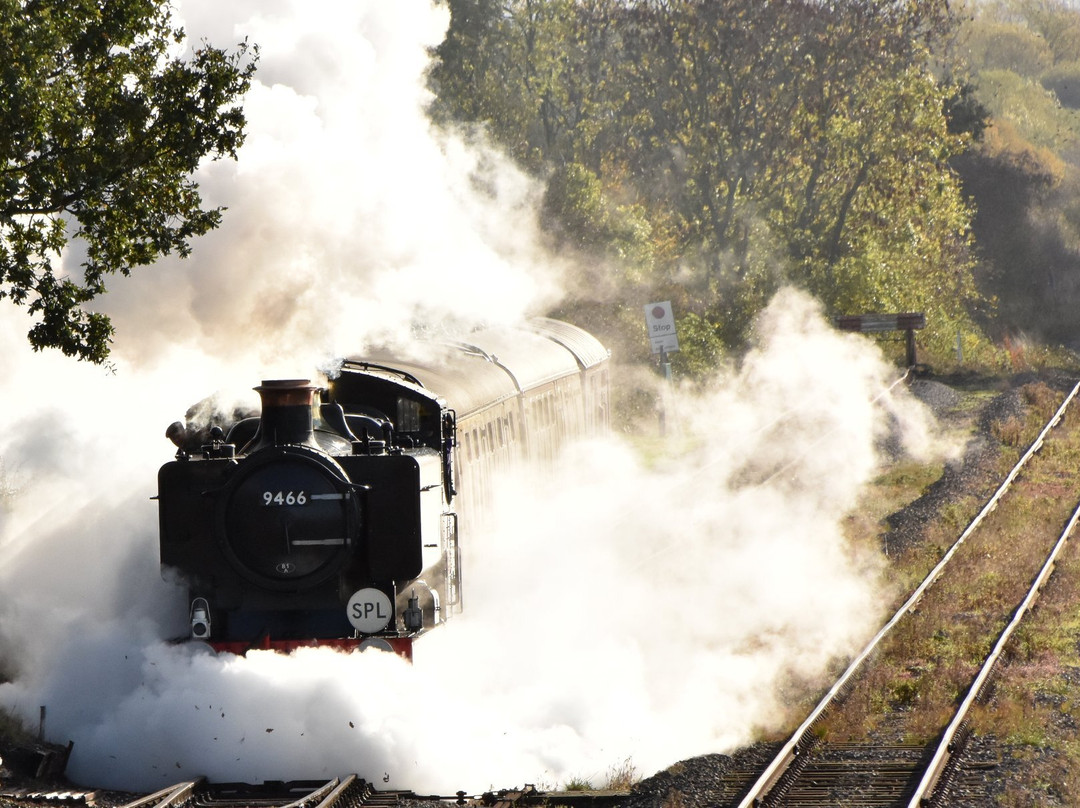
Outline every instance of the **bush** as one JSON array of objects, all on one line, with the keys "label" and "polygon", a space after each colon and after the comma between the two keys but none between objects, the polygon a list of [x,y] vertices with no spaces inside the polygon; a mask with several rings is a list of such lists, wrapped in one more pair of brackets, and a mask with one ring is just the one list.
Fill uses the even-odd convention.
[{"label": "bush", "polygon": [[1044,87],[1055,94],[1058,100],[1063,106],[1073,109],[1080,109],[1080,62],[1069,62],[1055,66],[1041,76],[1041,82]]}]

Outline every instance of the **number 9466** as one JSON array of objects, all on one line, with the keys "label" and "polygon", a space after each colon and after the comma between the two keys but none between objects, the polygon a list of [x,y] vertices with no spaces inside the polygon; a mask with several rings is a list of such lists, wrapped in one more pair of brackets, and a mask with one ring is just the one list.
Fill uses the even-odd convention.
[{"label": "number 9466", "polygon": [[263,501],[265,506],[295,505],[306,505],[308,498],[304,491],[295,492],[291,491],[286,492],[280,491],[276,492],[268,491],[264,491],[262,495]]}]

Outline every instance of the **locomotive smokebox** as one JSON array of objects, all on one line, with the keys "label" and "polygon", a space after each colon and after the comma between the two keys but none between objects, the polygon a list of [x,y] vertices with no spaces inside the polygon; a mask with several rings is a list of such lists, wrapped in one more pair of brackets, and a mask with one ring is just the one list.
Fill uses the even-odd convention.
[{"label": "locomotive smokebox", "polygon": [[304,445],[319,448],[314,436],[313,421],[314,394],[317,389],[308,379],[296,380],[264,380],[259,387],[254,388],[261,396],[262,409],[257,432],[242,452],[249,454],[268,446],[283,445]]}]

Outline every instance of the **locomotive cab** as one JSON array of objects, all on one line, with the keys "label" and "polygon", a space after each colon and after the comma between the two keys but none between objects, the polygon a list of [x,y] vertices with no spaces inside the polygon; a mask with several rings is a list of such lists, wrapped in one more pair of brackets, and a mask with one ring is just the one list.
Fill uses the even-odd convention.
[{"label": "locomotive cab", "polygon": [[404,616],[407,628],[415,625],[417,633],[430,629],[461,609],[460,571],[455,493],[454,450],[457,440],[455,415],[442,399],[423,386],[407,370],[374,363],[347,360],[339,374],[329,381],[328,393],[332,401],[342,407],[349,427],[356,433],[361,429],[359,420],[367,415],[392,424],[392,450],[412,458],[419,467],[420,517],[422,536],[422,574],[399,593],[398,609]]}]

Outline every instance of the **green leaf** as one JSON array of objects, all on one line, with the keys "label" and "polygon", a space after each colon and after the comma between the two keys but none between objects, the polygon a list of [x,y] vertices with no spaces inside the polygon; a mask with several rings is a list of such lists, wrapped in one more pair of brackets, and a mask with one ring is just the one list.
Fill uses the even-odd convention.
[{"label": "green leaf", "polygon": [[[167,253],[189,254],[191,240],[219,224],[221,209],[205,210],[192,174],[204,158],[234,157],[243,140],[245,120],[240,104],[257,64],[257,48],[241,42],[231,54],[203,43],[186,59],[167,56],[183,36],[171,25],[169,4],[147,0],[118,0],[104,4],[91,0],[0,0],[0,294],[38,318],[28,336],[35,349],[54,348],[94,363],[106,360],[113,329],[107,318],[84,307],[105,290],[105,277],[151,263]],[[83,241],[86,255],[81,278],[56,278],[54,272],[69,238]]]}]

